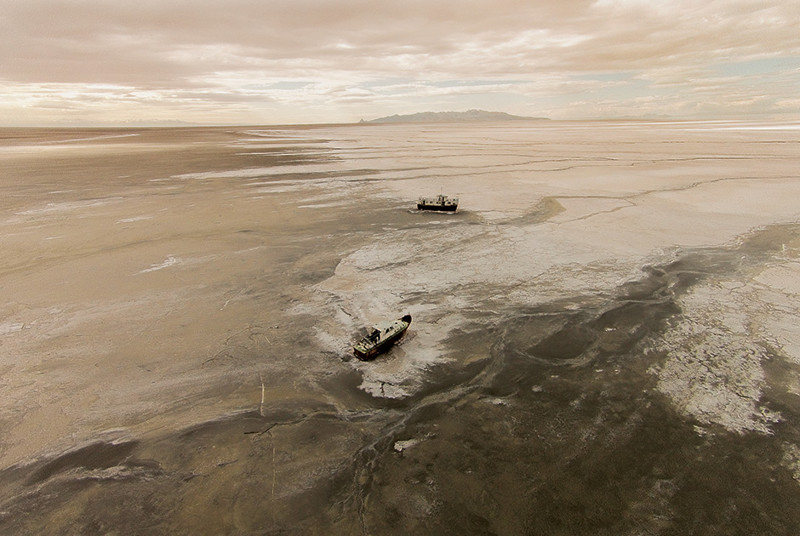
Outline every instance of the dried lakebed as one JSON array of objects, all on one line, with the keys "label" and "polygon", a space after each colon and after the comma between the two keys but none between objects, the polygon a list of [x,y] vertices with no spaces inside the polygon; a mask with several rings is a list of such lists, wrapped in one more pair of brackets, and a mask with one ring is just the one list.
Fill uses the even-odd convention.
[{"label": "dried lakebed", "polygon": [[[19,254],[2,266],[3,419],[0,532],[11,534],[360,534],[793,534],[800,525],[800,337],[797,332],[800,235],[795,198],[796,139],[742,139],[737,132],[603,125],[609,141],[592,147],[598,125],[567,124],[554,127],[432,127],[422,132],[401,127],[191,132],[195,145],[172,148],[172,138],[113,138],[117,152],[155,150],[151,166],[117,182],[83,179],[88,157],[75,154],[74,192],[7,196],[4,245]],[[414,323],[400,345],[370,364],[350,358],[350,346],[365,325],[397,313],[413,313]],[[453,215],[418,214],[409,209],[427,175],[434,175],[469,207]],[[186,169],[171,169],[175,153],[190,155]],[[17,170],[38,178],[50,162]],[[120,176],[134,170],[122,157]],[[82,273],[103,274],[82,285]]]}]

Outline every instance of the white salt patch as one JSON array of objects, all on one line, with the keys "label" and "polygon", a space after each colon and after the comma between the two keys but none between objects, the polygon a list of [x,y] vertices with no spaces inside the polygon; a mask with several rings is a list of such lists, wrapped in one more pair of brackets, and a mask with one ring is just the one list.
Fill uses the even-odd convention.
[{"label": "white salt patch", "polygon": [[760,362],[766,357],[762,351],[749,345],[745,339],[733,337],[726,332],[688,321],[666,335],[663,342],[672,349],[670,356],[659,374],[658,390],[669,396],[678,407],[704,424],[719,424],[735,432],[755,431],[770,434],[769,423],[777,419],[767,418],[766,411],[758,406],[765,383],[764,375]]},{"label": "white salt patch", "polygon": [[[767,267],[754,278],[754,282],[759,283],[752,290],[753,302],[762,304],[763,313],[757,316],[753,323],[760,336],[764,338],[781,351],[783,355],[795,364],[800,364],[800,308],[800,263],[794,260]],[[800,379],[795,383],[800,384]]]},{"label": "white salt patch", "polygon": [[0,326],[0,335],[5,335],[21,331],[24,327],[24,323],[2,323]]},{"label": "white salt patch", "polygon": [[408,440],[396,441],[393,446],[394,450],[398,452],[402,452],[405,450],[418,444],[421,441],[418,439],[410,439]]},{"label": "white salt patch", "polygon": [[349,202],[335,202],[327,203],[313,204],[301,205],[297,208],[303,209],[307,209],[328,208],[342,206],[347,205]]},{"label": "white salt patch", "polygon": [[148,220],[153,218],[153,216],[138,216],[134,217],[126,218],[118,220],[117,221],[116,223],[130,223],[140,221]]},{"label": "white salt patch", "polygon": [[106,135],[80,138],[76,138],[63,140],[49,141],[44,141],[40,144],[46,144],[55,145],[67,143],[71,143],[104,139],[131,137],[139,136],[139,133],[132,133],[128,134]]},{"label": "white salt patch", "polygon": [[108,198],[104,199],[71,202],[49,203],[43,207],[17,212],[18,215],[39,215],[64,212],[73,211],[93,207],[102,206],[114,201],[120,201],[122,198]]},{"label": "white salt patch", "polygon": [[[737,433],[752,432],[771,434],[771,424],[780,421],[780,415],[761,404],[762,393],[766,386],[766,377],[761,363],[769,358],[765,349],[767,345],[781,348],[774,341],[797,340],[799,333],[795,326],[798,310],[793,313],[794,323],[775,321],[773,309],[762,291],[748,283],[726,281],[698,286],[678,301],[684,315],[673,324],[655,344],[653,348],[668,355],[663,367],[650,371],[658,374],[657,389],[669,397],[678,409],[696,419],[703,425],[717,424]],[[791,334],[782,334],[782,328],[787,324],[793,327]]]},{"label": "white salt patch", "polygon": [[140,274],[152,272],[164,269],[177,264],[182,261],[181,259],[173,256],[168,256],[162,263],[153,264],[148,268],[137,272],[137,275]]},{"label": "white salt patch", "polygon": [[730,130],[755,131],[787,131],[800,130],[800,124],[795,124],[788,123],[784,124],[773,124],[751,125],[742,124],[738,125],[729,125],[710,128],[699,128],[693,130],[700,130],[698,131],[707,130],[717,131]]}]

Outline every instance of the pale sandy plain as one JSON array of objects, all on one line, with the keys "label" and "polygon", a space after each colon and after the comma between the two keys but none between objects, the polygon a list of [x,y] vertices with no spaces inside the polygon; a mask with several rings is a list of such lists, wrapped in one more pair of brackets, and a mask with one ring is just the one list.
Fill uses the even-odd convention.
[{"label": "pale sandy plain", "polygon": [[[2,130],[0,134],[0,474],[0,528],[12,534],[354,534],[792,534],[800,525],[800,305],[800,124],[771,122],[541,122],[459,125],[371,125],[263,128]],[[407,338],[389,354],[367,364],[350,359],[350,346],[366,325],[408,312],[415,317]],[[455,215],[419,214],[413,208],[417,195],[457,194],[461,210]]]}]

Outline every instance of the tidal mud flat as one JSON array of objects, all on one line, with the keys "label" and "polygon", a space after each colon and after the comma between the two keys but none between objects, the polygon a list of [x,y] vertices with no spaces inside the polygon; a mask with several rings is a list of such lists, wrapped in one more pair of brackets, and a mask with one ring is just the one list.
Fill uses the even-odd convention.
[{"label": "tidal mud flat", "polygon": [[[562,123],[112,130],[3,130],[2,139],[0,301],[0,532],[12,534],[375,534],[794,534],[800,523],[800,331],[798,321],[800,130],[795,123]],[[367,325],[408,312],[415,318],[403,343],[372,363],[351,359],[350,346]],[[417,196],[443,192],[461,197],[457,214],[425,214],[412,210]]]}]

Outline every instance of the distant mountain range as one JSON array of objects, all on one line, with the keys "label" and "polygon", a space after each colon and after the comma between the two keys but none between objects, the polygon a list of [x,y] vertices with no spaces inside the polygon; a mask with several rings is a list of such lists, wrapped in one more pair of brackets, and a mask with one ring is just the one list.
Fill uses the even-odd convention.
[{"label": "distant mountain range", "polygon": [[537,120],[547,120],[547,118],[517,116],[501,112],[493,112],[473,109],[461,112],[423,112],[406,115],[394,115],[366,121],[362,119],[361,123],[404,123],[427,122],[460,122],[483,121]]}]

